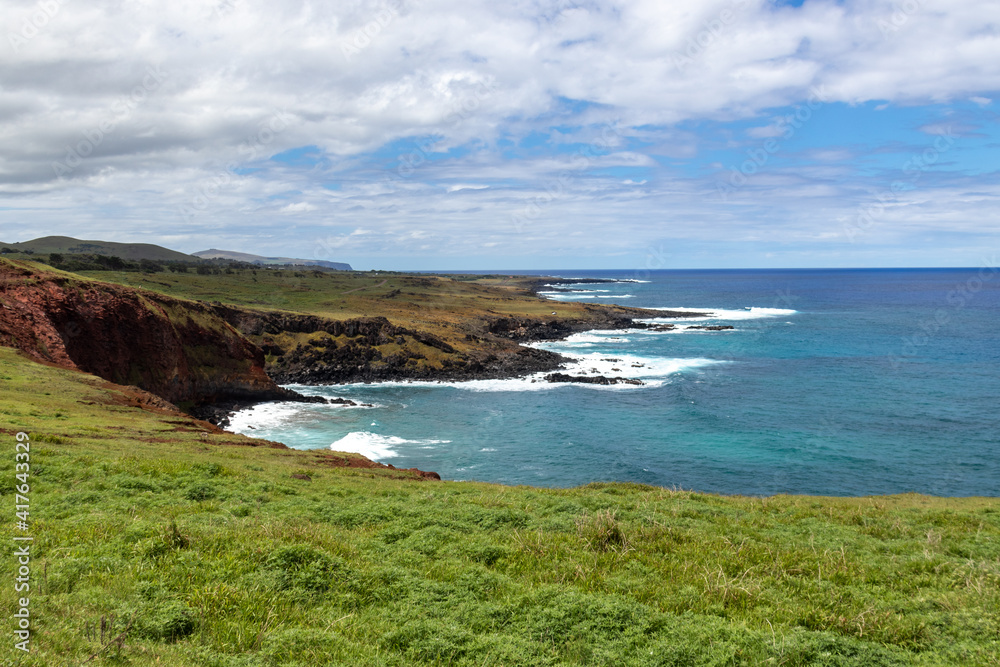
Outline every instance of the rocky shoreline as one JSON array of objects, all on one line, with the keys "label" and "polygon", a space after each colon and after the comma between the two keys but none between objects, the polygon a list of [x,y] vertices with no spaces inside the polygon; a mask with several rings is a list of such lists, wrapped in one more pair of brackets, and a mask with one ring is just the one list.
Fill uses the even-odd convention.
[{"label": "rocky shoreline", "polygon": [[[187,298],[53,270],[39,264],[0,260],[0,345],[14,348],[35,361],[86,372],[125,388],[132,385],[167,405],[224,428],[234,412],[262,403],[285,401],[352,406],[350,399],[306,396],[280,385],[295,384],[311,385],[416,380],[461,381],[516,378],[543,373],[549,382],[621,383],[625,379],[579,377],[560,372],[571,359],[523,344],[529,342],[559,340],[583,331],[648,327],[637,319],[664,317],[695,317],[700,314],[657,311],[611,305],[567,304],[543,300],[537,292],[545,285],[609,281],[520,277],[511,284],[460,286],[423,277],[400,277],[400,285],[380,295],[355,299],[350,315],[340,318]],[[329,293],[330,303],[343,306],[343,295],[382,286],[383,282]],[[148,396],[138,407],[156,407]]]},{"label": "rocky shoreline", "polygon": [[546,278],[531,281],[530,288],[537,293],[543,287],[547,287],[558,288],[563,285],[607,284],[633,284],[643,282],[636,279],[620,279],[598,278]]},{"label": "rocky shoreline", "polygon": [[360,404],[352,400],[343,398],[329,398],[317,396],[308,396],[286,388],[282,388],[284,393],[271,399],[263,399],[257,398],[245,399],[233,398],[209,404],[198,405],[188,410],[189,415],[223,428],[229,427],[230,419],[235,412],[252,407],[259,404],[278,401],[338,405],[345,407],[371,407],[366,404]]},{"label": "rocky shoreline", "polygon": [[[544,380],[552,383],[625,384],[643,385],[640,380],[599,376],[573,376],[561,372],[572,359],[550,351],[524,346],[524,343],[562,340],[574,334],[588,331],[637,329],[668,330],[676,325],[640,323],[637,318],[700,318],[707,313],[586,305],[587,319],[548,319],[508,316],[496,317],[484,322],[468,322],[471,332],[465,336],[487,351],[481,353],[459,352],[450,344],[434,336],[393,325],[386,318],[376,317],[342,321],[328,320],[314,316],[257,312],[216,304],[214,311],[245,335],[264,338],[262,346],[268,355],[267,375],[278,384],[325,385],[406,381],[432,381],[451,382],[511,379],[546,373]],[[224,427],[233,413],[260,403],[281,400],[321,403],[352,404],[348,399],[328,399],[304,395],[285,389],[289,394],[287,398],[256,400],[228,400],[198,406],[192,414]],[[378,347],[413,340],[449,355],[437,367],[415,364],[423,355],[402,350],[386,355]],[[329,334],[287,350],[277,347],[268,337],[285,331]],[[545,285],[599,281],[592,279],[535,280],[530,286],[533,291]],[[716,330],[732,327],[702,326],[697,328]]]}]

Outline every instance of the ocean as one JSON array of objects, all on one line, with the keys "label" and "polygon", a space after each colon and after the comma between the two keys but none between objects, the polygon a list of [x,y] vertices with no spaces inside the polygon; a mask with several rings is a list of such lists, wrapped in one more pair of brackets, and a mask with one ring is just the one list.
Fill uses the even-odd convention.
[{"label": "ocean", "polygon": [[[534,344],[574,358],[572,372],[637,378],[643,385],[550,384],[533,378],[457,383],[424,382],[290,387],[303,393],[346,397],[373,407],[344,408],[332,405],[276,403],[258,405],[233,416],[231,430],[305,449],[322,448],[358,452],[380,462],[438,472],[443,478],[564,488],[596,481],[621,481],[728,494],[767,495],[779,493],[849,496],[914,492],[948,496],[1000,496],[1000,272],[990,267],[969,269],[614,271],[535,272],[567,278],[618,279],[630,282],[579,284],[546,293],[547,298],[711,313],[703,321],[655,319],[676,325],[672,331],[591,331],[561,341]],[[733,325],[733,330],[689,329],[690,325]]]}]

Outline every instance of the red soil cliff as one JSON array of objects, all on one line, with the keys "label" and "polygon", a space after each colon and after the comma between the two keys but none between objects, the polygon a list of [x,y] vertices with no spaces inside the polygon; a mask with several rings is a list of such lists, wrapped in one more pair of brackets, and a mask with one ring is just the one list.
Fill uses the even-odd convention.
[{"label": "red soil cliff", "polygon": [[194,405],[232,399],[266,400],[282,398],[289,392],[277,386],[264,372],[264,352],[203,304],[169,297],[152,292],[87,279],[29,263],[0,260],[0,345],[18,348],[35,359],[89,372],[115,383],[140,387],[174,403]]}]

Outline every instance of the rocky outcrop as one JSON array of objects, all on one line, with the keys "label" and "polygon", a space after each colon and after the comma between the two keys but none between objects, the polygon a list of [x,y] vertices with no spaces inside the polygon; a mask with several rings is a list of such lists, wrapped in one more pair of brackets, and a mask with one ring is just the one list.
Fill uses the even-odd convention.
[{"label": "rocky outcrop", "polygon": [[393,325],[384,317],[357,318],[345,320],[334,320],[312,315],[290,313],[257,311],[215,303],[210,305],[213,313],[224,320],[245,335],[254,335],[277,334],[282,332],[295,333],[307,333],[324,332],[334,336],[360,337],[369,345],[382,344],[410,331]]},{"label": "rocky outcrop", "polygon": [[614,385],[618,384],[641,385],[645,384],[641,380],[619,377],[607,377],[602,375],[594,376],[575,376],[562,373],[555,373],[545,376],[545,380],[551,383],[578,383],[604,385]]},{"label": "rocky outcrop", "polygon": [[25,263],[0,260],[0,345],[18,348],[32,358],[92,373],[117,384],[137,386],[175,404],[190,406],[227,400],[287,400],[298,395],[281,388],[264,373],[264,352],[204,304],[168,297],[156,293],[37,269]]},{"label": "rocky outcrop", "polygon": [[423,379],[428,380],[464,380],[508,378],[556,368],[566,360],[556,353],[530,348],[518,348],[511,350],[499,350],[495,353],[457,353],[446,356],[435,366],[418,363],[425,356],[417,350],[402,348],[389,354],[384,353],[377,347],[357,339],[349,339],[341,343],[329,339],[320,341],[318,345],[300,345],[268,363],[268,373],[280,383],[315,384]]},{"label": "rocky outcrop", "polygon": [[[695,330],[716,331],[733,330],[736,328],[731,325],[685,325],[685,330]],[[637,323],[636,328],[643,328],[649,331],[672,331],[677,329],[677,325],[668,323],[666,324],[649,324]]]},{"label": "rocky outcrop", "polygon": [[[460,352],[452,345],[432,334],[394,325],[383,317],[373,317],[335,320],[309,315],[253,311],[221,304],[212,304],[212,311],[242,333],[255,339],[270,357],[265,368],[270,377],[282,384],[316,384],[387,381],[408,379],[463,380],[508,378],[557,368],[565,359],[558,354],[532,348],[523,348],[507,340],[489,341],[469,335],[468,339],[478,343],[476,349]],[[272,337],[283,333],[300,334],[325,334],[286,350],[275,344]],[[494,330],[502,332],[509,328],[522,326],[521,321],[501,317]],[[432,350],[442,353],[435,364],[420,363]],[[551,338],[569,334],[570,328],[551,328],[548,333]],[[492,337],[489,325],[484,325],[482,333]]]},{"label": "rocky outcrop", "polygon": [[596,309],[592,313],[600,313],[599,317],[578,320],[570,319],[547,320],[513,317],[501,317],[485,322],[485,328],[489,334],[515,341],[550,340],[560,340],[574,333],[597,329],[627,329],[635,326],[633,319],[627,315],[609,311],[600,311]]},{"label": "rocky outcrop", "polygon": [[217,304],[212,304],[213,312],[244,334],[252,336],[274,335],[280,333],[325,333],[333,337],[349,337],[357,344],[371,347],[396,342],[401,343],[401,338],[408,336],[420,343],[450,353],[455,351],[451,345],[429,334],[396,326],[383,317],[356,318],[345,320],[333,320],[310,315],[254,311]]},{"label": "rocky outcrop", "polygon": [[[459,339],[453,339],[454,345],[428,333],[394,325],[382,316],[335,320],[312,315],[255,311],[215,302],[211,311],[260,345],[268,356],[265,368],[269,376],[281,384],[318,384],[412,380],[433,380],[454,381],[507,378],[557,370],[567,359],[556,353],[518,345],[526,341],[559,340],[575,333],[599,329],[623,329],[652,327],[635,321],[633,317],[697,317],[705,314],[697,313],[585,306],[586,318],[548,319],[497,315],[463,322],[465,350],[456,349]],[[280,334],[309,334],[309,339],[284,349],[274,341]],[[433,363],[422,362],[434,355]]]}]

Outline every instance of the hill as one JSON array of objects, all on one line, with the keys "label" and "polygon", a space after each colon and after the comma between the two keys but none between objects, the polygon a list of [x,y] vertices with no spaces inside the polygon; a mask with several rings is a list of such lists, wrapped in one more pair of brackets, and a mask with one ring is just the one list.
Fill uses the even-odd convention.
[{"label": "hill", "polygon": [[262,265],[278,265],[315,266],[344,271],[353,271],[349,264],[320,260],[316,260],[281,257],[266,257],[252,254],[233,251],[213,249],[193,253],[194,256],[204,259],[226,259]]},{"label": "hill", "polygon": [[[0,602],[12,615],[21,597],[30,598],[31,654],[4,647],[0,663],[19,665],[308,666],[498,665],[814,665],[818,666],[993,665],[1000,663],[1000,499],[947,499],[913,495],[871,498],[727,497],[629,484],[597,484],[571,489],[514,488],[482,483],[431,481],[328,450],[298,451],[224,432],[169,410],[139,408],[133,392],[77,371],[46,366],[0,347],[0,431],[11,452],[0,460],[0,489],[12,508],[18,474],[26,475],[30,505],[29,530],[17,530],[13,518],[0,524],[0,540],[11,546],[13,536],[31,536],[29,592],[0,589]],[[30,438],[30,467],[15,467],[15,432]],[[12,546],[5,566],[17,568]]]},{"label": "hill", "polygon": [[8,248],[18,252],[27,250],[37,254],[89,254],[115,256],[128,260],[142,260],[195,262],[199,259],[190,255],[152,244],[138,243],[121,243],[93,240],[83,240],[62,236],[49,236],[18,243],[0,243],[0,248]]}]

